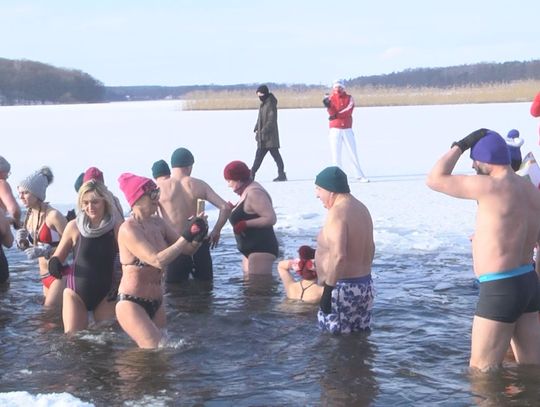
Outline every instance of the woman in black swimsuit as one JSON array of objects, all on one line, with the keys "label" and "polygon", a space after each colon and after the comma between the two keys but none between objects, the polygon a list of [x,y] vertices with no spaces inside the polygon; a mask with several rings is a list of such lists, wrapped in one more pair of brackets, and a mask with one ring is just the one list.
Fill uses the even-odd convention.
[{"label": "woman in black swimsuit", "polygon": [[240,196],[240,200],[232,209],[229,219],[233,227],[238,249],[243,255],[243,268],[245,274],[262,274],[271,275],[274,262],[278,254],[278,244],[273,226],[276,222],[276,216],[270,195],[259,183],[251,179],[251,173],[246,164],[240,161],[233,161],[224,168],[224,177],[227,181],[229,186]]},{"label": "woman in black swimsuit", "polygon": [[157,348],[163,337],[162,329],[167,325],[163,303],[163,289],[162,280],[165,267],[181,254],[193,254],[200,246],[208,231],[206,220],[200,217],[193,217],[180,237],[162,218],[156,216],[159,199],[159,189],[151,179],[124,172],[119,178],[119,184],[132,210],[131,216],[119,228],[118,243],[123,272],[118,292],[118,302],[116,306],[116,316],[122,328],[137,344],[140,348]]},{"label": "woman in black swimsuit", "polygon": [[[69,333],[79,331],[87,328],[89,323],[88,312],[93,312],[93,319],[97,322],[114,318],[115,297],[112,302],[106,297],[112,289],[115,259],[118,254],[117,237],[119,227],[123,220],[117,213],[112,200],[112,196],[104,184],[91,180],[83,184],[79,190],[77,207],[78,211],[76,218],[68,223],[54,256],[49,261],[49,273],[58,278],[62,278],[63,271],[67,276],[66,287],[63,293],[63,307],[62,312],[64,327],[64,332]],[[72,268],[67,270],[61,265],[72,251],[74,259]]]}]

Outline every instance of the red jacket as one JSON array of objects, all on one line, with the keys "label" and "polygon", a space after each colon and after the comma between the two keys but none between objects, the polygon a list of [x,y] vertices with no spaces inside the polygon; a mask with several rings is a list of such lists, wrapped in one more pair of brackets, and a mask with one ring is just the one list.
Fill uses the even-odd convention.
[{"label": "red jacket", "polygon": [[532,103],[530,110],[531,115],[534,117],[540,117],[540,91],[536,96]]},{"label": "red jacket", "polygon": [[330,128],[336,128],[345,129],[352,128],[352,114],[354,107],[354,99],[344,91],[340,93],[334,91],[330,97],[330,105],[326,108],[330,117],[336,117],[331,119],[329,123]]}]

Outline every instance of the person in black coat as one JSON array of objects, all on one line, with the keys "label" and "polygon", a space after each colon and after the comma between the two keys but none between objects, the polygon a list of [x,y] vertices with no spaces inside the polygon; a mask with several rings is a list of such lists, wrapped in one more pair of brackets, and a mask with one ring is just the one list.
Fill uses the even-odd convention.
[{"label": "person in black coat", "polygon": [[279,139],[279,135],[277,121],[277,98],[271,93],[266,85],[262,85],[257,88],[257,95],[261,101],[257,121],[254,130],[256,135],[257,147],[255,158],[251,170],[253,180],[267,152],[270,152],[278,168],[278,177],[272,181],[288,181],[284,169],[284,163],[279,151],[280,146]]}]

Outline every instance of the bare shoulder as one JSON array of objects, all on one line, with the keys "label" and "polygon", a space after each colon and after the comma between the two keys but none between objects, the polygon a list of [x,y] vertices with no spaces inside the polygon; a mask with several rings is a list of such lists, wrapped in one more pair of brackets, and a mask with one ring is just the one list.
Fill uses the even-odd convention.
[{"label": "bare shoulder", "polygon": [[64,215],[58,210],[54,208],[52,208],[47,212],[46,219],[49,221],[55,221],[62,220],[66,222],[67,224],[67,220],[66,220]]},{"label": "bare shoulder", "polygon": [[78,232],[78,228],[76,219],[73,219],[67,223],[64,233],[68,233],[69,234],[73,233]]},{"label": "bare shoulder", "polygon": [[123,235],[127,233],[132,233],[139,230],[139,227],[137,223],[134,219],[130,217],[125,220],[119,227],[119,231],[118,233]]},{"label": "bare shoulder", "polygon": [[270,199],[270,197],[269,193],[265,190],[263,186],[258,183],[254,181],[246,188],[246,196],[247,196],[251,198],[261,199],[262,198],[266,199]]},{"label": "bare shoulder", "polygon": [[203,198],[206,194],[207,190],[210,189],[209,185],[204,181],[200,179],[190,176],[186,176],[181,179],[182,186],[185,190],[191,192],[194,197]]},{"label": "bare shoulder", "polygon": [[8,192],[11,193],[11,188],[9,184],[6,180],[2,179],[0,179],[0,193]]}]

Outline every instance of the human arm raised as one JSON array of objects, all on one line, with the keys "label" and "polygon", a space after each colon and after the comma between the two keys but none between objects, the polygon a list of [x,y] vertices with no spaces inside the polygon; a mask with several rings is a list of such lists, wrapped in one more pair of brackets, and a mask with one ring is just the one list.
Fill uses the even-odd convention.
[{"label": "human arm raised", "polygon": [[441,192],[454,197],[465,199],[477,199],[480,194],[484,191],[486,185],[490,180],[486,177],[482,177],[462,175],[451,175],[462,154],[470,148],[485,135],[485,129],[479,129],[457,142],[453,143],[449,151],[444,154],[435,164],[428,174],[426,181],[427,186],[436,191]]},{"label": "human arm raised", "polygon": [[296,282],[289,271],[292,267],[292,262],[291,258],[286,260],[283,260],[278,263],[278,273],[283,284],[285,289],[286,294],[289,298],[291,296],[291,292],[292,285]]}]

